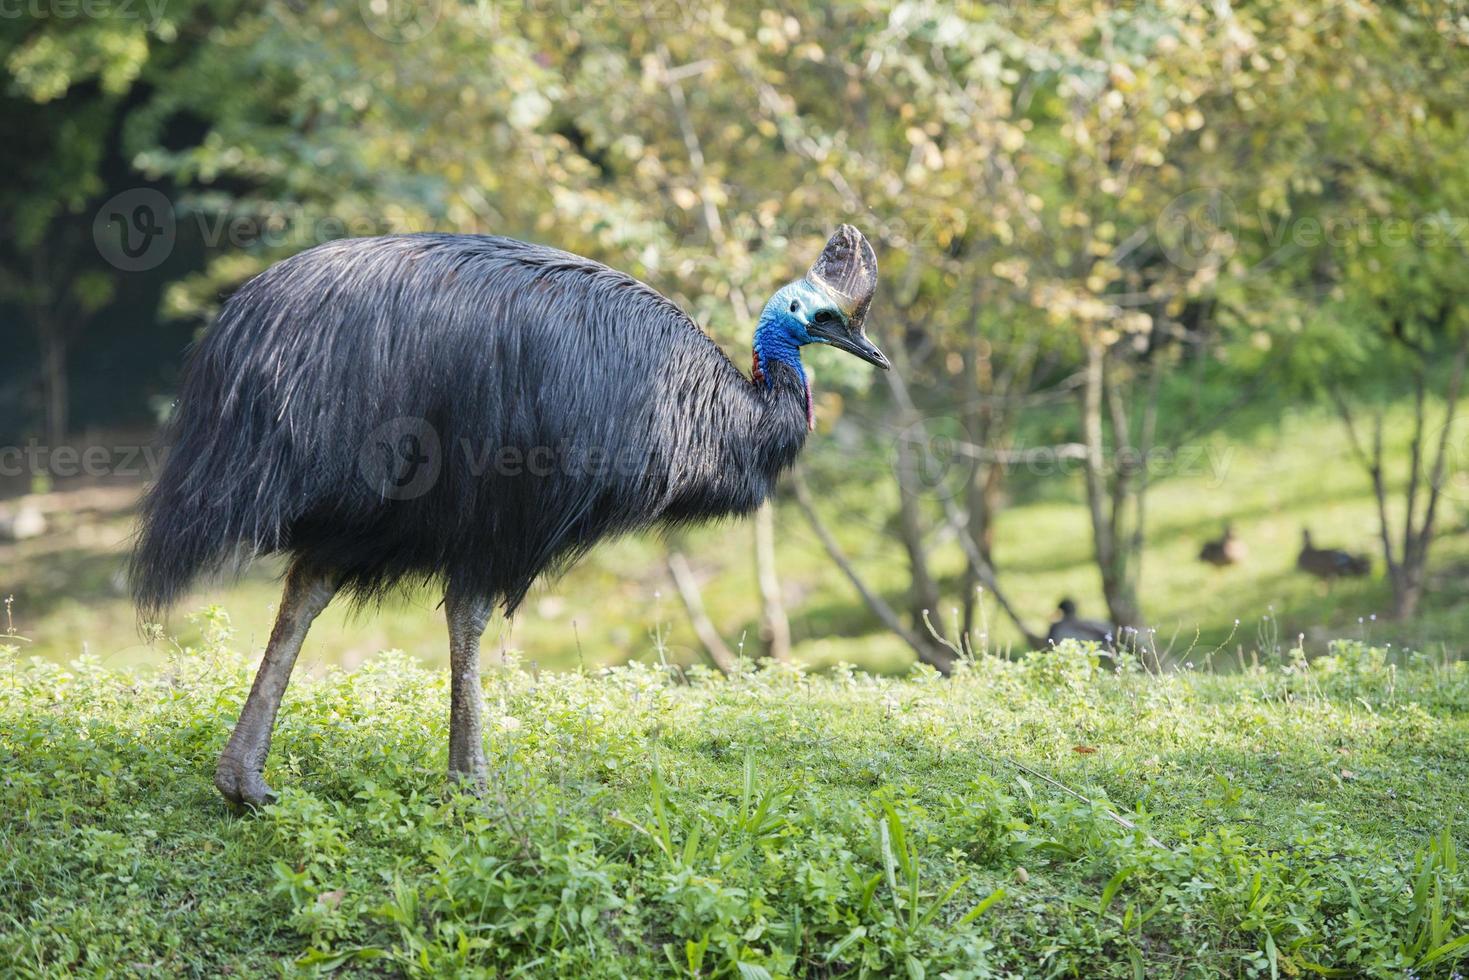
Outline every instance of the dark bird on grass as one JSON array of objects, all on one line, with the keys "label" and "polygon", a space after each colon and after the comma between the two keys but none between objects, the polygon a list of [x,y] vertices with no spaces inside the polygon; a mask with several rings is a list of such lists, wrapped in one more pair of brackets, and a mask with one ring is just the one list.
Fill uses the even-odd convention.
[{"label": "dark bird on grass", "polygon": [[1225,523],[1221,537],[1207,542],[1202,547],[1199,557],[1201,561],[1220,567],[1230,566],[1243,562],[1249,553],[1244,541],[1235,536],[1231,523]]},{"label": "dark bird on grass", "polygon": [[277,708],[311,621],[340,593],[368,603],[402,584],[435,583],[443,588],[452,662],[449,773],[477,787],[484,779],[478,644],[494,605],[512,615],[537,577],[562,570],[603,538],[652,526],[674,526],[754,511],[797,456],[812,425],[811,391],[799,350],[810,343],[830,345],[887,370],[888,361],[863,333],[878,274],[875,253],[860,232],[843,224],[804,277],[781,288],[766,305],[755,328],[753,377],[746,377],[686,313],[652,288],[602,264],[551,248],[498,237],[428,234],[333,241],[278,263],[239,288],[190,359],[167,435],[168,463],[144,501],[130,573],[141,616],[156,621],[199,574],[273,552],[289,556],[283,599],[253,688],[218,766],[215,785],[233,803],[261,804],[272,796],[262,777]]},{"label": "dark bird on grass", "polygon": [[1047,644],[1052,647],[1063,640],[1070,639],[1085,643],[1094,642],[1109,650],[1116,647],[1116,631],[1106,623],[1078,617],[1076,602],[1070,598],[1063,598],[1058,605],[1054,620],[1047,635]]},{"label": "dark bird on grass", "polygon": [[1302,546],[1297,559],[1298,570],[1328,581],[1338,578],[1366,576],[1371,570],[1371,561],[1367,556],[1354,554],[1340,549],[1314,547],[1310,531],[1302,529]]}]

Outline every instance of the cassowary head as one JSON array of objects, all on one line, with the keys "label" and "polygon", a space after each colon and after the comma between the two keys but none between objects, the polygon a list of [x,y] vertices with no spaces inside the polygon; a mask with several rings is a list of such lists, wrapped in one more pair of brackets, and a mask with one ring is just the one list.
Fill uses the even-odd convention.
[{"label": "cassowary head", "polygon": [[865,237],[852,226],[843,224],[839,227],[805,276],[779,289],[765,307],[756,330],[754,345],[757,369],[778,359],[802,371],[799,350],[805,344],[820,343],[848,352],[886,371],[890,366],[886,357],[864,334],[864,321],[877,285],[877,265],[875,253]]}]

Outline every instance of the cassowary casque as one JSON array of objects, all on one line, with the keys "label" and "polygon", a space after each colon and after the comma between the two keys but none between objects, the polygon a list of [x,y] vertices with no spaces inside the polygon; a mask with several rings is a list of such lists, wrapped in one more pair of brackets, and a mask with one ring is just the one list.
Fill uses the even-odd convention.
[{"label": "cassowary casque", "polygon": [[310,623],[338,593],[369,601],[406,582],[442,584],[450,634],[452,682],[450,772],[478,783],[484,774],[477,646],[494,604],[512,614],[539,575],[560,570],[608,535],[748,513],[760,505],[799,452],[812,425],[811,391],[799,349],[811,343],[830,344],[886,370],[889,363],[863,332],[877,280],[876,256],[861,233],[843,224],[806,275],[775,292],[755,328],[752,377],[747,378],[681,309],[651,288],[602,264],[558,250],[504,238],[431,234],[336,241],[281,261],[238,289],[191,358],[167,433],[168,463],[143,503],[141,532],[130,569],[140,614],[157,619],[199,574],[259,555],[284,552],[291,559],[280,608],[256,681],[217,769],[216,785],[231,802],[259,804],[271,796],[261,776],[280,699]]}]

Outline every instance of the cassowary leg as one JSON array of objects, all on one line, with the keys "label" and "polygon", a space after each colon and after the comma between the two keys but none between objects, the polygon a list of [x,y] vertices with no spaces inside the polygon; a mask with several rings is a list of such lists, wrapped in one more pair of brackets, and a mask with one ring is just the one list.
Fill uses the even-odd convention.
[{"label": "cassowary leg", "polygon": [[251,690],[229,741],[219,760],[214,785],[231,803],[261,806],[272,801],[276,796],[263,780],[262,771],[268,753],[277,712],[300,649],[311,623],[328,604],[336,591],[334,580],[306,570],[298,564],[288,573],[276,621]]},{"label": "cassowary leg", "polygon": [[449,596],[444,600],[450,635],[451,688],[449,770],[450,778],[477,793],[484,788],[486,773],[482,728],[483,698],[479,669],[479,644],[492,608],[490,601]]}]

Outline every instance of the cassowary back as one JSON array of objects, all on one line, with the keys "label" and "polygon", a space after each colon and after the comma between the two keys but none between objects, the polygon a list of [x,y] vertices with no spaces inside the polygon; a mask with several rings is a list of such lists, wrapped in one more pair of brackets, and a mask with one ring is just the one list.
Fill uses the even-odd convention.
[{"label": "cassowary back", "polygon": [[141,538],[133,559],[133,583],[140,611],[153,616],[176,600],[194,577],[233,558],[284,551],[341,577],[342,588],[366,600],[405,580],[443,579],[451,592],[496,596],[512,611],[538,574],[560,566],[605,536],[638,527],[746,512],[759,505],[805,440],[804,380],[784,365],[771,389],[757,389],[683,312],[649,287],[600,264],[552,249],[489,236],[417,235],[333,242],[285,260],[249,282],[233,296],[191,359],[168,435],[169,460],[143,505]]}]

